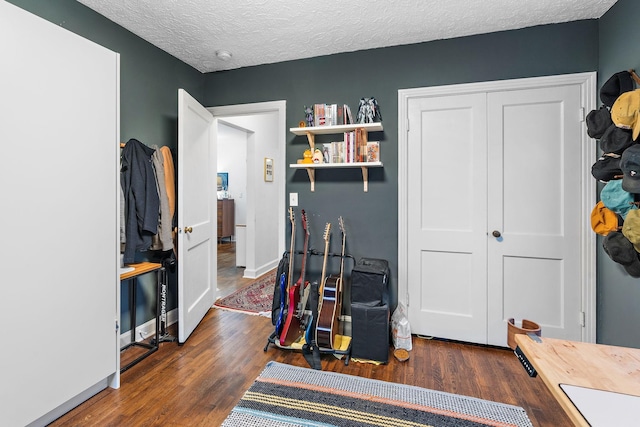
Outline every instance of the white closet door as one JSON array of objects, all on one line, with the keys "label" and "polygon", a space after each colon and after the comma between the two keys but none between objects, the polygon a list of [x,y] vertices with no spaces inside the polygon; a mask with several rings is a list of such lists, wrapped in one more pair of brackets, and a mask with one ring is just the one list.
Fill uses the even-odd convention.
[{"label": "white closet door", "polygon": [[487,189],[486,94],[479,93],[450,96],[436,96],[411,99],[409,105],[410,131],[408,137],[408,222],[409,237],[408,256],[410,293],[409,315],[412,322],[412,332],[473,342],[485,342],[487,309],[486,289],[487,271],[486,256]]},{"label": "white closet door", "polygon": [[106,388],[108,376],[117,377],[119,350],[117,346],[118,239],[119,71],[119,55],[6,2],[0,2],[0,94],[0,137],[3,161],[0,170],[2,189],[0,264],[2,282],[0,324],[4,325],[0,388],[0,424],[10,426],[27,425],[35,421],[46,425],[47,414],[86,391]]},{"label": "white closet door", "polygon": [[[580,323],[581,301],[581,262],[580,237],[581,223],[581,149],[584,124],[580,119],[581,89],[579,83],[521,90],[488,93],[489,136],[488,271],[488,322],[489,344],[506,346],[506,322],[509,317],[531,319],[540,324],[545,336],[580,341],[582,330]],[[494,230],[502,233],[500,238],[491,237]]]},{"label": "white closet door", "polygon": [[506,346],[507,318],[528,319],[541,323],[544,336],[575,340],[582,340],[583,327],[581,323],[583,270],[584,247],[583,134],[583,82],[567,83],[563,81],[546,83],[533,79],[512,84],[509,90],[492,89],[483,84],[433,88],[434,94],[409,98],[407,108],[409,127],[407,142],[407,266],[409,315],[413,333],[484,344]]}]

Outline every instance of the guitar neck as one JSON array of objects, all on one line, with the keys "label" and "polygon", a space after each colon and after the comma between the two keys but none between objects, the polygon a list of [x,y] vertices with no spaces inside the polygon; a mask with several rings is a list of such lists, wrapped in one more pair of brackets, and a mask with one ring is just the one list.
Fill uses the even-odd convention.
[{"label": "guitar neck", "polygon": [[295,244],[295,222],[292,207],[289,210],[291,225],[291,236],[290,253],[289,251],[290,256],[288,273],[287,282],[287,292],[291,288],[292,282],[293,271],[295,255],[294,256]]},{"label": "guitar neck", "polygon": [[327,223],[325,227],[324,238],[325,242],[324,255],[322,271],[319,293],[322,295],[325,280],[326,276],[326,270],[328,254],[330,237],[329,233],[330,231],[331,224]]}]

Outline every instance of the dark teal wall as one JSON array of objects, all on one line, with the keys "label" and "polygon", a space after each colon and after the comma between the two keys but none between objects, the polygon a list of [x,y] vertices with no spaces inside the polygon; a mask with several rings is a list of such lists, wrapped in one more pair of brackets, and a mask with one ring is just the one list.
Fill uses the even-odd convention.
[{"label": "dark teal wall", "polygon": [[[315,192],[311,193],[306,171],[286,168],[287,192],[298,192],[300,207],[305,209],[313,221],[312,238],[316,238],[316,247],[323,249],[320,242],[325,221],[337,226],[337,217],[343,215],[347,228],[347,251],[357,259],[364,257],[388,259],[392,274],[393,302],[397,301],[398,232],[398,151],[397,147],[398,121],[398,89],[593,71],[598,69],[598,22],[594,20],[576,22],[417,44],[334,55],[207,74],[205,105],[221,105],[285,99],[287,103],[287,128],[296,126],[303,117],[303,106],[315,103],[348,103],[354,111],[361,97],[375,96],[378,101],[383,115],[384,132],[382,136],[381,153],[384,169],[370,169],[369,193],[363,193],[360,170],[316,170]],[[307,145],[306,138],[287,134],[287,164],[296,162]],[[332,251],[339,252],[339,232],[332,239]],[[449,160],[454,170],[455,152]],[[469,208],[461,199],[459,208]]]},{"label": "dark teal wall", "polygon": [[[623,268],[611,260],[602,249],[602,239],[598,238],[597,284],[598,342],[606,344],[636,347],[640,348],[640,310],[640,279],[633,278],[626,274]],[[599,87],[613,74],[623,70],[634,69],[640,72],[640,44],[636,42],[640,39],[640,4],[635,0],[619,0],[599,21]]]},{"label": "dark teal wall", "polygon": [[[201,97],[204,90],[205,78],[203,74],[152,45],[74,0],[9,0],[9,2],[120,54],[120,76],[121,140],[126,141],[131,138],[135,138],[148,145],[170,146],[175,157],[177,141],[177,88],[184,88],[197,98]],[[140,279],[137,323],[141,324],[153,317],[155,290],[152,275],[146,275]],[[128,284],[122,285],[122,330],[129,330]],[[177,294],[175,275],[169,274],[170,292],[168,304],[169,310],[176,307],[175,295]],[[42,64],[42,72],[46,74],[46,64]]]}]

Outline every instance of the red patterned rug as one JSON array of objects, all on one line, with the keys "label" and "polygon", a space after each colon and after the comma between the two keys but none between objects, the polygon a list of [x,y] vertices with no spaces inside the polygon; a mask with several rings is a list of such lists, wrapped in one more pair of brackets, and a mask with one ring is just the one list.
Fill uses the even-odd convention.
[{"label": "red patterned rug", "polygon": [[272,272],[268,273],[246,286],[225,297],[219,299],[215,302],[214,307],[254,315],[259,315],[267,317],[271,317],[272,304],[275,281],[276,271],[275,268]]}]

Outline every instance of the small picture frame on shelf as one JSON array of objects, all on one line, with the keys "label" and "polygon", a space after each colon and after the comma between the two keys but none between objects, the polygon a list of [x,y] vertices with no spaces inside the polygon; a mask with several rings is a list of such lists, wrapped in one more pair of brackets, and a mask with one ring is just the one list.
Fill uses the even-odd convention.
[{"label": "small picture frame on shelf", "polygon": [[271,158],[264,158],[264,181],[267,182],[273,182],[274,175],[273,174],[273,159]]}]

